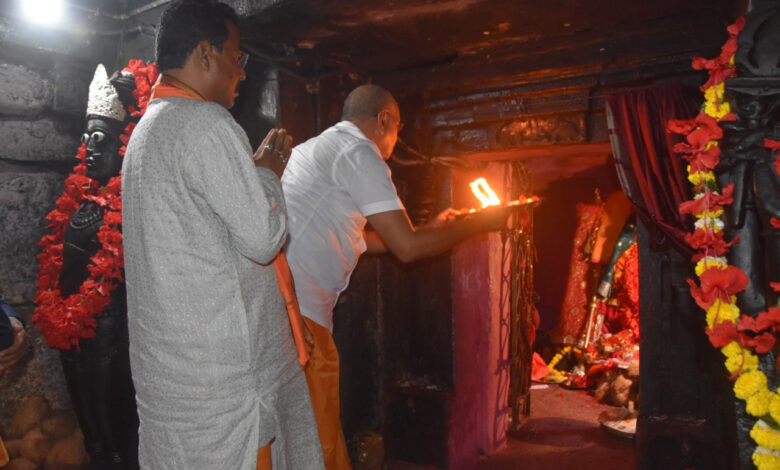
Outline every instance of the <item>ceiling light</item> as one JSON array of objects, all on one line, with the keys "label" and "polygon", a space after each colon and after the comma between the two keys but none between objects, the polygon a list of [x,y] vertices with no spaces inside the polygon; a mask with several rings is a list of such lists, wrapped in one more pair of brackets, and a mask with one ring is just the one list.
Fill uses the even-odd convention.
[{"label": "ceiling light", "polygon": [[20,0],[23,16],[29,21],[40,24],[49,25],[57,23],[62,16],[63,10],[62,0]]}]

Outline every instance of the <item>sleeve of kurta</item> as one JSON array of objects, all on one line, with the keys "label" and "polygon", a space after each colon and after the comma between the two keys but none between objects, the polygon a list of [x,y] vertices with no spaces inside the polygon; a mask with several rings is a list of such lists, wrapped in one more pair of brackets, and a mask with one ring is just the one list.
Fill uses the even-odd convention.
[{"label": "sleeve of kurta", "polygon": [[188,157],[182,171],[190,188],[202,197],[226,226],[236,248],[241,254],[261,264],[270,263],[286,241],[286,216],[280,181],[271,171],[254,165],[246,139],[242,140],[237,127],[226,121],[227,117],[219,117],[210,123],[209,130],[204,136],[199,150]]}]

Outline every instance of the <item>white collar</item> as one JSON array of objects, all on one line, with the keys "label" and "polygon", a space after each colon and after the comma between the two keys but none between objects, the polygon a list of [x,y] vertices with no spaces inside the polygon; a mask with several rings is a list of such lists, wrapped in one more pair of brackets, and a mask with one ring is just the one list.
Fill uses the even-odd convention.
[{"label": "white collar", "polygon": [[332,127],[336,130],[344,132],[359,138],[371,141],[364,134],[353,122],[349,121],[341,121]]}]

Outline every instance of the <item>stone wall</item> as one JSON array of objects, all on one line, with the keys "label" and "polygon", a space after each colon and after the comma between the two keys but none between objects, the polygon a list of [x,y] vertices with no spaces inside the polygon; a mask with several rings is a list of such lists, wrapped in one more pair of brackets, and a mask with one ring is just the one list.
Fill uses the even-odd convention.
[{"label": "stone wall", "polygon": [[0,293],[23,316],[32,348],[12,371],[0,380],[0,431],[8,426],[20,400],[35,393],[45,396],[55,409],[69,408],[70,404],[61,371],[58,353],[47,346],[31,321],[36,290],[38,242],[45,232],[46,216],[63,190],[63,181],[72,168],[83,128],[88,88],[96,63],[102,58],[110,57],[114,39],[94,41],[87,35],[75,36],[32,27],[5,11],[0,11],[0,133],[0,239]]}]

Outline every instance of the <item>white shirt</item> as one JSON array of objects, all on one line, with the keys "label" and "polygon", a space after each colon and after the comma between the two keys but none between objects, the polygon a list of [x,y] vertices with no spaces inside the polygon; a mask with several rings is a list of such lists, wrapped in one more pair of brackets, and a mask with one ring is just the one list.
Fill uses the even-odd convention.
[{"label": "white shirt", "polygon": [[375,144],[364,136],[357,126],[348,121],[342,121],[319,135],[295,147],[282,178],[283,191],[288,213],[289,242],[286,250],[302,314],[332,331],[333,308],[340,293],[345,289],[359,257],[367,249],[363,235],[367,216],[379,213],[403,209],[388,168]]}]

